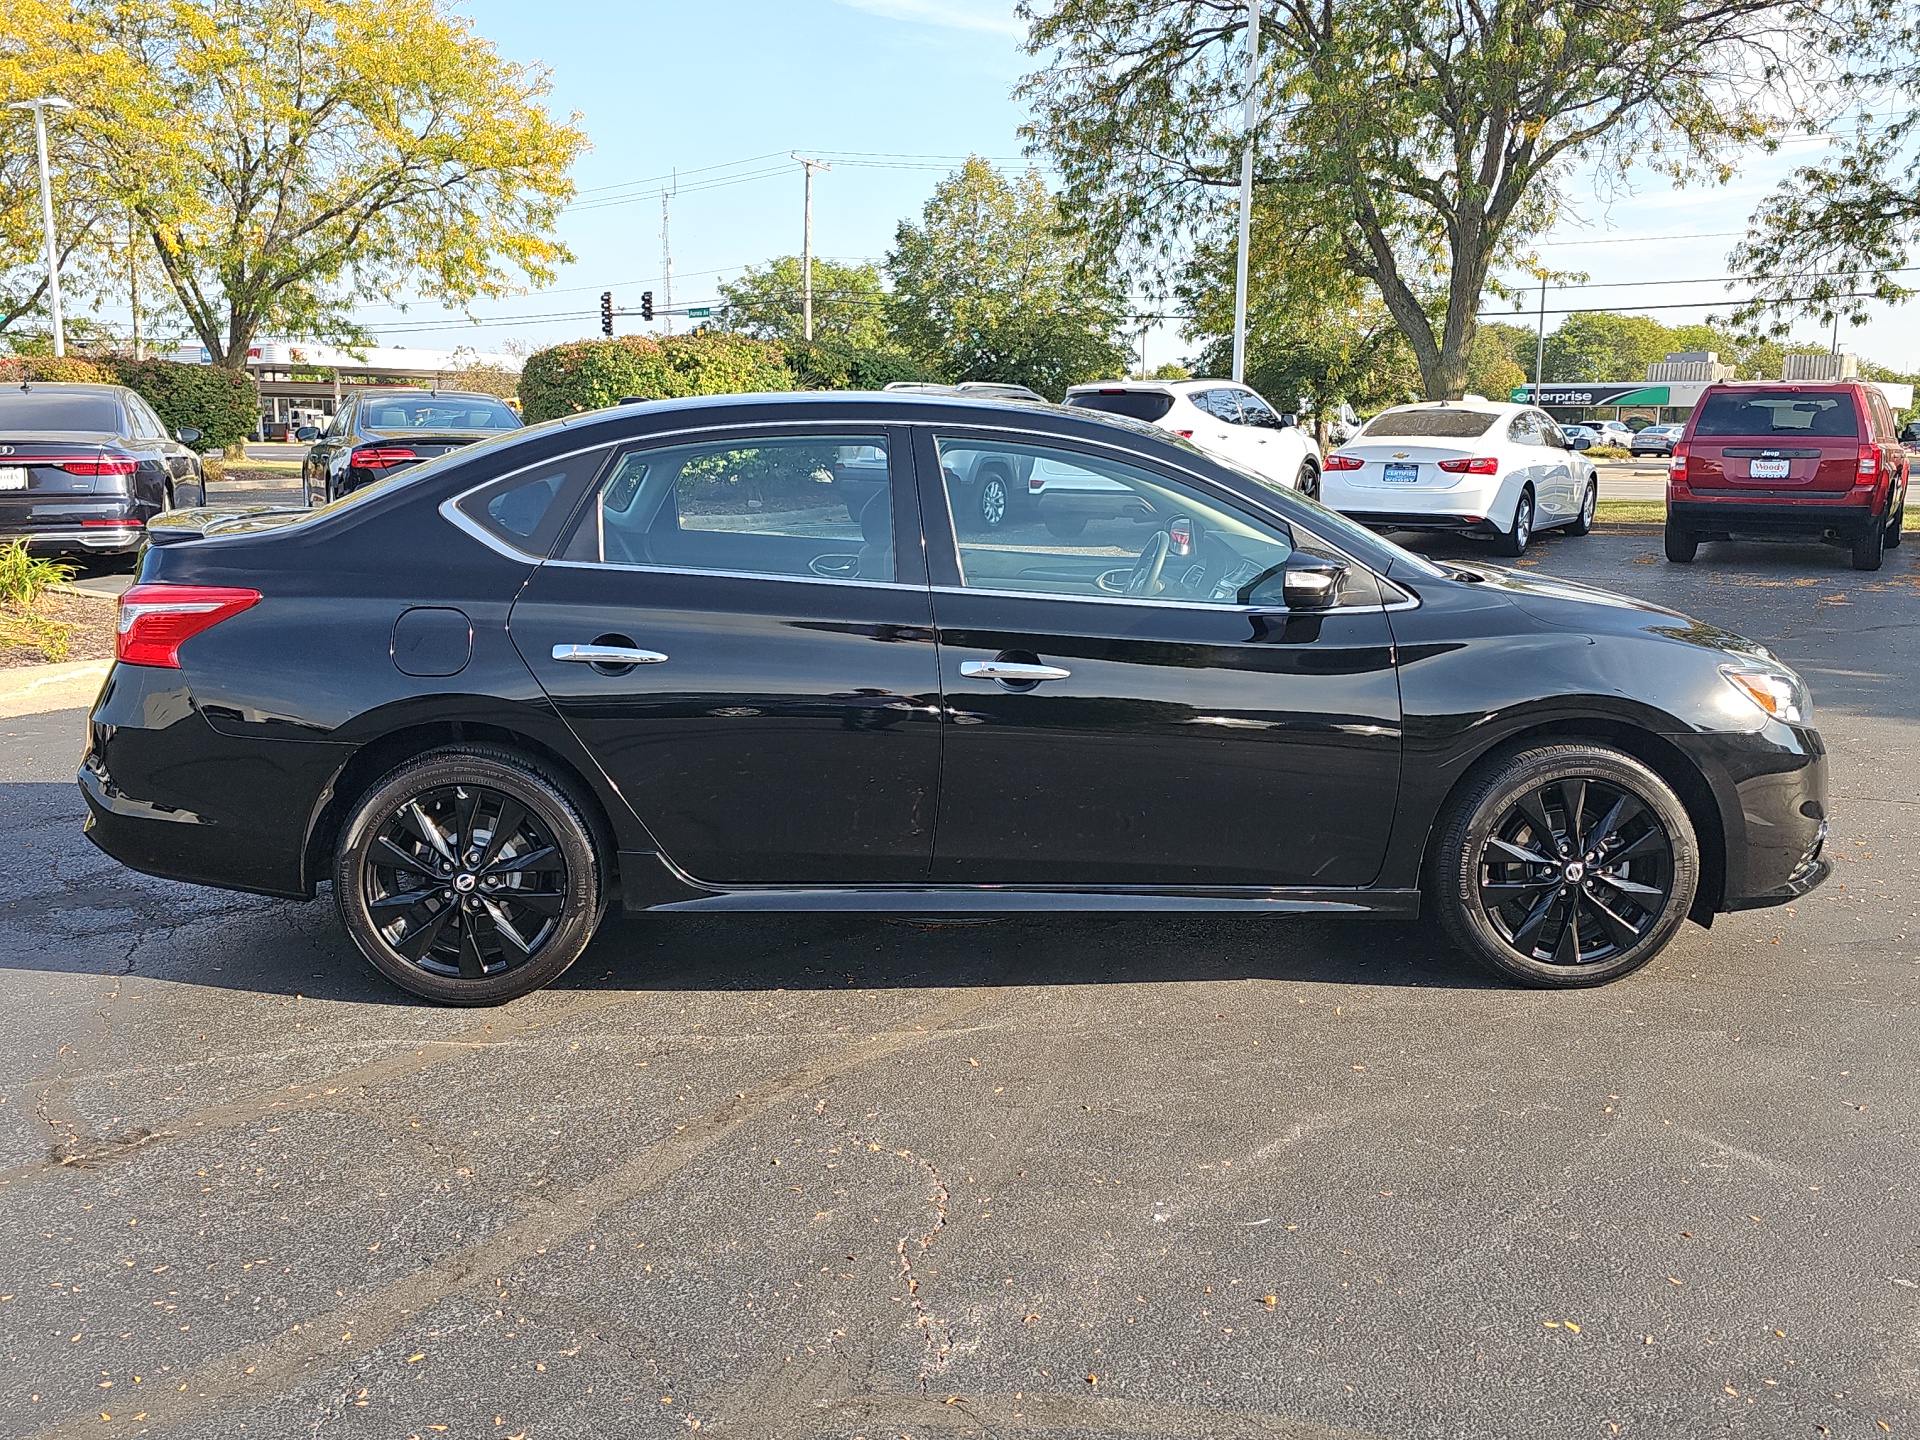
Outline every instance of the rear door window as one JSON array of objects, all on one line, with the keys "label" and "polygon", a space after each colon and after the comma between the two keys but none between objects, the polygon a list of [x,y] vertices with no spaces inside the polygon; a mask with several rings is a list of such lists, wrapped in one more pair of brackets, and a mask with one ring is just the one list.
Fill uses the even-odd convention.
[{"label": "rear door window", "polygon": [[1858,419],[1852,394],[1779,390],[1746,389],[1709,394],[1701,404],[1694,429],[1694,437],[1858,439]]},{"label": "rear door window", "polygon": [[1242,424],[1242,416],[1235,396],[1232,391],[1224,389],[1213,389],[1196,393],[1192,397],[1192,403],[1201,410],[1227,423]]},{"label": "rear door window", "polygon": [[1145,422],[1158,421],[1172,409],[1174,397],[1166,392],[1115,390],[1079,393],[1066,397],[1065,406],[1073,408],[1084,408],[1128,417]]}]

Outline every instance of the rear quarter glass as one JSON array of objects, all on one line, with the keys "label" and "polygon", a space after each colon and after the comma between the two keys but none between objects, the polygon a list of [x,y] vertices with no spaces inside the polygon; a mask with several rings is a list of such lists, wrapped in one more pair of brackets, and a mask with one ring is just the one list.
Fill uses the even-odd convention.
[{"label": "rear quarter glass", "polygon": [[1149,422],[1159,420],[1171,410],[1174,400],[1172,394],[1152,392],[1117,390],[1113,391],[1080,393],[1067,396],[1065,403],[1067,407],[1089,409]]}]

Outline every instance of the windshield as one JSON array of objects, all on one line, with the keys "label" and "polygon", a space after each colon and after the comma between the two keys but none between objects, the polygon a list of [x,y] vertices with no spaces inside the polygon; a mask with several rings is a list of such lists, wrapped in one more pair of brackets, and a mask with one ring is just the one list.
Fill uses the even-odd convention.
[{"label": "windshield", "polygon": [[1173,395],[1163,392],[1114,390],[1070,394],[1064,402],[1067,407],[1081,408],[1122,415],[1138,420],[1150,422],[1160,419],[1169,412],[1173,404]]},{"label": "windshield", "polygon": [[119,401],[109,394],[67,394],[12,390],[0,393],[0,430],[55,432],[105,432],[119,434],[122,427]]},{"label": "windshield", "polygon": [[1367,438],[1410,437],[1466,438],[1482,436],[1499,416],[1493,412],[1452,408],[1413,408],[1386,412],[1374,419],[1362,433]]},{"label": "windshield", "polygon": [[1707,397],[1700,408],[1694,430],[1695,437],[1802,436],[1816,438],[1857,438],[1858,422],[1851,392],[1825,394],[1779,390],[1720,391]]},{"label": "windshield", "polygon": [[364,401],[366,428],[379,432],[438,431],[477,432],[518,429],[523,422],[503,402],[485,397],[423,395],[419,398],[399,396],[370,397]]}]

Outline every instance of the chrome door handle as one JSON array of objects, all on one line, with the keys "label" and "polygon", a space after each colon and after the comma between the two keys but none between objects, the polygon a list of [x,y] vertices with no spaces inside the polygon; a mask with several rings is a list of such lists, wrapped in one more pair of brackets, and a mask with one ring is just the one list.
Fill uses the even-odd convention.
[{"label": "chrome door handle", "polygon": [[662,653],[634,648],[588,644],[556,644],[550,653],[555,661],[613,665],[633,665],[663,663],[670,658]]},{"label": "chrome door handle", "polygon": [[1069,678],[1071,672],[1063,668],[1044,664],[1024,663],[994,660],[990,661],[963,661],[959,670],[964,677],[1015,683],[1026,683]]}]

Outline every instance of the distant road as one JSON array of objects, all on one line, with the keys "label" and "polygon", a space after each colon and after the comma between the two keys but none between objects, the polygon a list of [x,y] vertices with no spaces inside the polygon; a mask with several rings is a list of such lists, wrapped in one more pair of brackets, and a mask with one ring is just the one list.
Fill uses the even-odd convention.
[{"label": "distant road", "polygon": [[247,458],[254,460],[287,460],[298,461],[304,458],[310,446],[297,443],[258,443],[248,442],[245,447]]},{"label": "distant road", "polygon": [[1665,500],[1667,468],[1665,460],[1654,458],[1633,460],[1598,459],[1593,462],[1598,472],[1601,498],[1621,500]]}]

